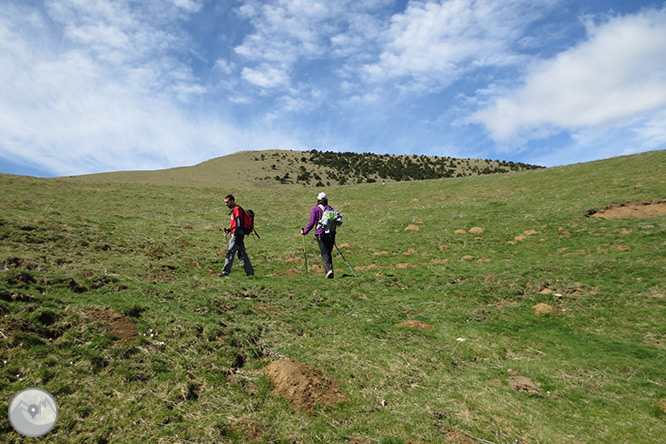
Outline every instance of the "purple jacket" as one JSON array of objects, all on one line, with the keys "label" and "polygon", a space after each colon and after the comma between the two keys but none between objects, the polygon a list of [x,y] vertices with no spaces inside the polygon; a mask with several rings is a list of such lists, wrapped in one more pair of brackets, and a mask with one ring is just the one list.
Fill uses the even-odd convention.
[{"label": "purple jacket", "polygon": [[[304,234],[309,233],[317,224],[322,217],[324,212],[319,204],[318,206],[313,207],[310,214],[310,220],[308,225],[304,229]],[[319,228],[315,228],[315,235],[319,235],[322,234],[323,230]],[[324,208],[327,210],[333,210],[333,208],[327,205]]]}]

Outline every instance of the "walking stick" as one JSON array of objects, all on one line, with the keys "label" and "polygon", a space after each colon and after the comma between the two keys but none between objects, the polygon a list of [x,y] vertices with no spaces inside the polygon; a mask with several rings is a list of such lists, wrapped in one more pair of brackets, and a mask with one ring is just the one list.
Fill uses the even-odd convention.
[{"label": "walking stick", "polygon": [[307,262],[307,255],[305,243],[305,237],[306,236],[302,235],[303,243],[303,249],[304,253],[305,265],[306,277],[309,277],[309,274]]},{"label": "walking stick", "polygon": [[356,273],[354,271],[342,253],[336,243],[334,245],[338,252],[341,256],[345,262],[348,266],[351,272],[353,273],[354,277],[357,277]]}]

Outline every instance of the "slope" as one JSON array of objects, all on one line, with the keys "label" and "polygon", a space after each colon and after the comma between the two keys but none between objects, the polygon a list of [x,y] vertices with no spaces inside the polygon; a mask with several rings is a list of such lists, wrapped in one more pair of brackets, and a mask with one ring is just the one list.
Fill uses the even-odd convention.
[{"label": "slope", "polygon": [[426,156],[386,155],[307,151],[267,150],[263,151],[243,151],[209,160],[194,166],[152,171],[126,171],[68,177],[62,179],[93,183],[134,183],[164,185],[255,188],[318,187],[341,185],[352,183],[392,182],[445,177],[462,177],[534,169],[539,167],[520,163],[504,162],[479,159],[461,159]]},{"label": "slope", "polygon": [[[315,201],[316,188],[258,189],[229,187],[242,205],[255,209],[261,239],[246,240],[258,276],[249,280],[237,267],[228,279],[218,278],[225,247],[221,231],[228,218],[218,188],[136,184],[96,183],[0,176],[5,191],[0,199],[0,391],[6,400],[25,387],[40,387],[52,393],[60,405],[59,421],[47,439],[53,443],[128,442],[478,443],[659,442],[666,434],[666,280],[666,217],[607,219],[586,216],[613,203],[663,201],[666,196],[666,150],[578,165],[506,174],[414,182],[362,184],[328,189],[332,205],[344,214],[345,222],[338,234],[338,245],[359,278],[353,278],[340,256],[334,259],[338,277],[330,282],[322,277],[312,238],[305,238],[311,273],[305,276],[302,239],[297,235]],[[0,431],[8,444],[24,441],[1,416]]]}]

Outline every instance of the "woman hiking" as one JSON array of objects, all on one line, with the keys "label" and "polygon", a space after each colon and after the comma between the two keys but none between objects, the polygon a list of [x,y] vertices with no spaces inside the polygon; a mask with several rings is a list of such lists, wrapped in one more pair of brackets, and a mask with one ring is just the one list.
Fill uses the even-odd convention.
[{"label": "woman hiking", "polygon": [[312,209],[310,215],[309,223],[306,227],[301,229],[301,233],[304,237],[315,227],[315,238],[317,239],[322,258],[327,279],[334,279],[334,274],[332,260],[332,252],[335,245],[335,237],[337,225],[342,223],[341,217],[328,203],[328,198],[326,192],[320,192],[317,197],[317,203]]}]

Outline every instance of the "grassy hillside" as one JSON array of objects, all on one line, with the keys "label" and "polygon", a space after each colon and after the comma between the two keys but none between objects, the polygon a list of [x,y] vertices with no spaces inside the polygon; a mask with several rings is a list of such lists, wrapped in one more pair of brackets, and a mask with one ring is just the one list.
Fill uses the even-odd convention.
[{"label": "grassy hillside", "polygon": [[[338,235],[338,245],[358,277],[354,277],[341,257],[335,257],[336,280],[324,280],[312,236],[305,238],[311,275],[305,277],[302,239],[298,235],[320,190],[314,187],[265,190],[155,184],[103,183],[1,176],[0,223],[0,391],[5,410],[12,396],[21,389],[38,386],[54,394],[60,408],[58,424],[43,441],[57,443],[201,443],[205,442],[266,443],[663,443],[666,426],[666,217],[608,219],[585,216],[614,202],[666,200],[666,150],[596,162],[526,172],[405,183],[367,184],[326,188],[332,205],[346,217]],[[229,219],[221,198],[231,191],[239,204],[256,212],[260,238],[245,241],[258,276],[247,278],[237,263],[230,278],[219,278],[226,243],[221,231]],[[2,442],[25,442],[0,414]]]},{"label": "grassy hillside", "polygon": [[194,166],[154,171],[124,171],[71,177],[64,179],[90,183],[138,183],[143,184],[215,187],[264,188],[317,187],[378,182],[387,183],[441,177],[464,177],[533,169],[538,167],[530,165],[479,159],[462,159],[426,156],[385,155],[307,151],[268,150],[264,151],[244,151],[213,159]]}]

